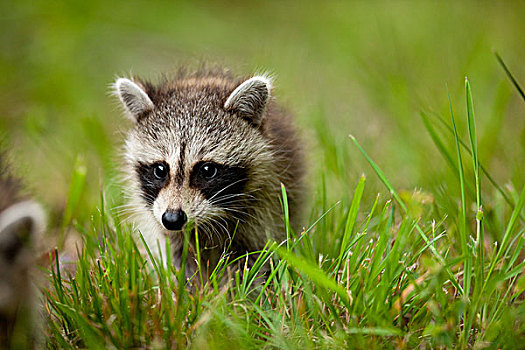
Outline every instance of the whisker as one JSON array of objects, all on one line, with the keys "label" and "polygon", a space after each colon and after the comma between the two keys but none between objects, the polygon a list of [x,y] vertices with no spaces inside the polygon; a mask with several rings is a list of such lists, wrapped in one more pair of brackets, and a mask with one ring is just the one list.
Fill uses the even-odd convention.
[{"label": "whisker", "polygon": [[214,198],[219,194],[225,190],[238,183],[245,180],[246,179],[239,179],[241,180],[233,181],[235,182],[229,184],[220,190],[216,193],[209,199],[210,201]]}]

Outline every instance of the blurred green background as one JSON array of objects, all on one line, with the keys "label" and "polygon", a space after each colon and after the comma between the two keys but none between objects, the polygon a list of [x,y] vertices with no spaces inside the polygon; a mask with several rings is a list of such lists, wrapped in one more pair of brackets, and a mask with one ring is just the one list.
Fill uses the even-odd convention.
[{"label": "blurred green background", "polygon": [[[480,146],[480,160],[499,183],[522,188],[525,171],[525,106],[493,57],[493,49],[501,54],[517,78],[525,86],[525,4],[521,2],[470,2],[466,1],[398,2],[221,1],[217,2],[131,1],[1,1],[0,8],[0,131],[10,152],[15,171],[25,178],[30,189],[57,216],[65,206],[70,179],[77,158],[82,157],[88,169],[86,186],[77,215],[83,218],[99,203],[101,185],[114,197],[119,198],[119,188],[115,185],[122,134],[128,125],[110,91],[110,85],[116,76],[131,73],[154,79],[181,66],[198,66],[203,61],[223,65],[241,74],[268,71],[276,76],[275,96],[296,115],[310,163],[311,197],[315,198],[324,175],[330,203],[347,196],[363,172],[370,174],[365,196],[374,197],[377,191],[384,191],[348,137],[350,133],[356,137],[399,189],[422,188],[437,195],[458,194],[456,177],[435,148],[421,121],[420,111],[450,120],[446,83],[449,89],[461,136],[466,140],[464,78],[467,74],[472,85]],[[448,145],[453,151],[453,139],[447,134]]]}]

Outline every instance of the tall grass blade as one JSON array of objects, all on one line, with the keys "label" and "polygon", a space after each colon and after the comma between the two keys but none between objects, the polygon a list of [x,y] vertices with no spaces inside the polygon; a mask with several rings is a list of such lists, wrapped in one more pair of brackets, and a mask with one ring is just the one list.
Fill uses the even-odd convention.
[{"label": "tall grass blade", "polygon": [[[393,197],[403,210],[404,213],[408,213],[408,210],[405,204],[402,200],[397,192],[391,184],[377,164],[376,164],[361,146],[353,135],[349,135],[352,141],[360,151],[364,155],[368,162],[380,179],[390,192]],[[443,266],[445,266],[446,271],[452,285],[456,288],[461,292],[463,292],[463,288],[459,284],[454,276],[450,270],[446,265],[445,261],[443,257],[430,242],[428,238],[423,230],[420,225],[416,224],[416,228],[419,234],[428,246],[432,253]]]},{"label": "tall grass blade", "polygon": [[[502,196],[509,206],[513,209],[515,204],[505,191],[494,179],[486,169],[480,162],[479,166],[484,175]],[[454,136],[454,131],[452,127],[442,118],[440,116],[436,116],[439,122]],[[462,148],[471,156],[472,154],[471,150],[459,137],[458,139],[459,143]],[[469,193],[475,193],[469,183],[465,183],[466,187]],[[525,217],[521,215],[521,219],[525,221]],[[455,166],[454,169],[458,169]]]},{"label": "tall grass blade", "polygon": [[339,260],[336,271],[337,269],[338,271],[340,267],[343,260],[343,256],[348,247],[357,218],[357,216],[362,196],[366,181],[366,176],[362,175],[356,187],[347,218],[344,232],[341,243],[338,260]]},{"label": "tall grass blade", "polygon": [[524,101],[525,101],[525,94],[523,90],[506,65],[500,55],[496,52],[494,52],[496,58],[508,77],[511,81]]},{"label": "tall grass blade", "polygon": [[499,261],[506,250],[508,245],[512,238],[512,233],[516,224],[518,218],[525,205],[525,185],[524,185],[520,194],[517,204],[512,213],[511,217],[507,226],[501,243],[498,248],[496,255],[491,262],[482,290],[483,291],[487,285],[494,270]]},{"label": "tall grass blade", "polygon": [[471,276],[471,267],[472,263],[470,250],[468,246],[468,237],[470,236],[467,231],[466,220],[466,204],[465,185],[464,172],[462,160],[461,151],[459,144],[459,139],[456,127],[455,120],[452,108],[452,104],[449,92],[447,86],[447,94],[449,102],[450,113],[456,146],[457,157],[461,196],[461,206],[458,229],[460,236],[462,250],[462,254],[465,258],[464,265],[464,290],[467,295],[463,295],[468,299],[468,295],[470,290]]},{"label": "tall grass blade", "polygon": [[432,126],[427,115],[421,111],[420,115],[425,127],[430,135],[434,143],[440,152],[445,158],[450,167],[452,168],[455,173],[458,173],[458,169],[451,155],[448,151],[435,130]]},{"label": "tall grass blade", "polygon": [[476,129],[472,96],[470,84],[467,78],[465,80],[465,85],[467,105],[467,110],[468,126],[471,144],[473,166],[475,179],[476,193],[476,206],[477,210],[476,215],[476,248],[477,252],[476,267],[476,288],[480,289],[484,280],[484,238],[483,217],[483,213],[481,199],[481,186],[479,172],[479,164]]},{"label": "tall grass blade", "polygon": [[76,159],[73,169],[73,173],[72,173],[67,202],[62,219],[61,228],[62,233],[58,245],[62,247],[65,237],[65,233],[64,231],[68,225],[70,225],[74,214],[80,202],[80,199],[84,189],[86,181],[87,169],[84,158],[79,155]]},{"label": "tall grass blade", "polygon": [[[481,186],[479,172],[479,159],[477,141],[477,137],[475,121],[473,102],[470,84],[467,77],[465,79],[466,104],[467,108],[467,122],[469,134],[472,161],[474,173],[476,194],[476,222],[475,259],[475,288],[472,298],[476,299],[474,303],[475,307],[471,309],[468,319],[464,318],[465,326],[463,330],[463,341],[466,342],[467,332],[469,332],[474,319],[476,317],[484,318],[484,311],[480,311],[477,306],[480,305],[479,296],[484,280],[484,255],[485,251],[484,242],[483,215],[481,199]],[[466,278],[469,278],[468,282],[470,283],[470,272],[466,270],[464,272]]]},{"label": "tall grass blade", "polygon": [[[281,182],[281,192],[282,196],[281,200],[281,204],[283,212],[283,221],[285,225],[285,229],[287,240],[287,246],[289,250],[290,248],[291,240],[293,232],[290,225],[289,215],[289,211],[287,195],[285,186]],[[296,238],[294,234],[292,238]]]}]

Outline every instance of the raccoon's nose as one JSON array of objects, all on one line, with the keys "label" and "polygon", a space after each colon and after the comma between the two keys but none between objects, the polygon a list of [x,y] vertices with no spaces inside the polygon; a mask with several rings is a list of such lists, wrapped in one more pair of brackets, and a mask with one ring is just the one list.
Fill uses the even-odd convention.
[{"label": "raccoon's nose", "polygon": [[187,217],[184,211],[180,210],[181,209],[176,210],[168,209],[162,216],[162,222],[166,229],[171,230],[181,230],[187,220]]}]

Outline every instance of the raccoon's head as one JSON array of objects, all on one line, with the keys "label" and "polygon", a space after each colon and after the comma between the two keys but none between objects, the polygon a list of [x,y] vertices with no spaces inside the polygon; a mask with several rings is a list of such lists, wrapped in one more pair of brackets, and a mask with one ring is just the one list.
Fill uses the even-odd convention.
[{"label": "raccoon's head", "polygon": [[272,183],[272,162],[273,156],[270,144],[263,132],[265,110],[270,97],[271,82],[266,76],[256,76],[244,81],[237,81],[224,75],[208,76],[190,76],[166,83],[159,87],[134,79],[121,78],[116,81],[115,88],[127,114],[134,124],[127,137],[125,149],[129,190],[134,210],[147,213],[165,234],[183,229],[188,221],[212,227],[216,234],[227,233],[232,227],[258,214],[249,213],[246,208],[255,208],[260,201],[261,189]]}]

